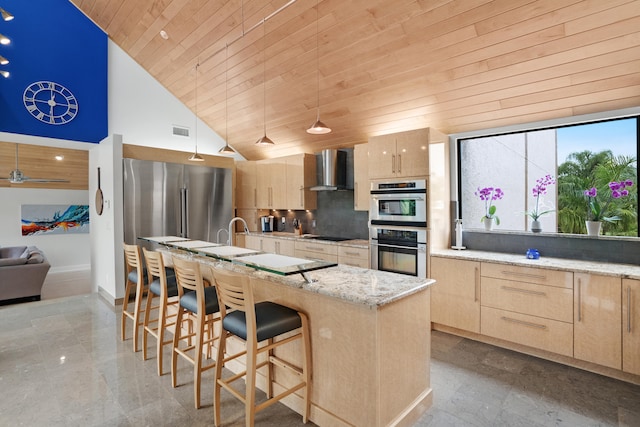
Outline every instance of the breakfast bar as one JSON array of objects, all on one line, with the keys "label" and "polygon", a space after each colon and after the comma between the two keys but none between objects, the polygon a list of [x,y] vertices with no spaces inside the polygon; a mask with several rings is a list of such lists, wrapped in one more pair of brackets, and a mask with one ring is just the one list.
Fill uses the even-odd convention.
[{"label": "breakfast bar", "polygon": [[[251,277],[256,300],[271,300],[305,312],[310,320],[312,351],[311,421],[320,426],[365,426],[412,425],[432,404],[432,391],[430,385],[430,287],[434,280],[329,263],[323,268],[314,268],[305,272],[305,277],[295,273],[290,265],[274,267],[277,263],[295,262],[295,258],[269,254],[270,266],[249,265],[245,260],[238,260],[246,249],[212,244],[209,248],[181,247],[165,242],[159,249],[168,261],[173,256],[199,260],[204,266],[229,269],[245,273]],[[295,393],[282,402],[300,413],[303,400]],[[277,355],[294,363],[299,360],[298,348],[292,347]],[[285,384],[293,379],[286,377],[286,372],[276,370],[275,375],[276,383]],[[258,375],[258,387],[264,390],[265,380]],[[226,365],[233,372],[241,370],[242,366]],[[206,279],[211,273],[206,267],[202,272]],[[289,268],[286,274],[277,272],[278,268]],[[306,261],[300,268],[311,267]]]}]

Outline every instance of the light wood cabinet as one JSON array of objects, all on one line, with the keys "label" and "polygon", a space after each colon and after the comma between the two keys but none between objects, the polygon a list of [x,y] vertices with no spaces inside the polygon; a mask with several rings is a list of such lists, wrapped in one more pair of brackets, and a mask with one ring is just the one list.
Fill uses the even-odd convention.
[{"label": "light wood cabinet", "polygon": [[[310,154],[300,154],[255,162],[256,176],[255,204],[258,209],[317,209],[317,194],[309,189],[315,184],[316,176],[316,167],[315,156]],[[245,191],[244,185],[241,191]],[[246,195],[242,194],[243,200]]]},{"label": "light wood cabinet", "polygon": [[283,157],[256,162],[257,168],[257,207],[263,209],[286,209],[286,162]]},{"label": "light wood cabinet", "polygon": [[343,246],[338,246],[338,263],[358,267],[365,268],[369,268],[369,248],[362,248]]},{"label": "light wood cabinet", "polygon": [[442,142],[446,140],[446,136],[431,128],[427,128],[392,134],[376,136],[369,139],[369,179],[425,176],[429,175],[429,144],[437,141]]},{"label": "light wood cabinet", "polygon": [[290,256],[295,256],[295,248],[294,241],[287,239],[282,239],[277,237],[273,237],[260,235],[251,234],[249,235],[245,235],[244,240],[245,247],[247,248],[265,252]]},{"label": "light wood cabinet", "polygon": [[338,247],[335,245],[323,243],[316,241],[311,242],[302,240],[295,240],[295,256],[300,258],[311,259],[317,259],[330,262],[338,262]]},{"label": "light wood cabinet", "polygon": [[617,369],[622,369],[622,340],[621,331],[622,305],[621,278],[580,273],[574,273],[574,358]]},{"label": "light wood cabinet", "polygon": [[623,279],[622,284],[622,320],[623,365],[622,370],[631,374],[640,375],[640,280]]},{"label": "light wood cabinet", "polygon": [[369,162],[368,144],[359,144],[354,146],[353,156],[354,154],[354,210],[359,211],[368,211],[370,202]]},{"label": "light wood cabinet", "polygon": [[431,318],[432,322],[476,333],[480,332],[480,262],[444,258],[432,257],[430,276],[437,281],[432,287]]},{"label": "light wood cabinet", "polygon": [[257,166],[255,161],[243,161],[236,163],[236,207],[239,209],[253,209],[257,208]]},{"label": "light wood cabinet", "polygon": [[296,210],[317,209],[317,193],[309,189],[316,183],[316,159],[314,155],[310,154],[299,154],[285,157],[286,171],[286,208]]}]

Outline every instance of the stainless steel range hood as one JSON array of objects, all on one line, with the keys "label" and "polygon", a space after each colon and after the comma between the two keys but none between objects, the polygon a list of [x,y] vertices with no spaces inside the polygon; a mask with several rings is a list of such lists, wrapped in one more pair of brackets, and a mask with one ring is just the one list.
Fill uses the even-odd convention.
[{"label": "stainless steel range hood", "polygon": [[310,188],[313,191],[328,191],[343,190],[347,188],[347,153],[336,149],[327,149],[322,151],[319,157],[319,180],[318,185]]}]

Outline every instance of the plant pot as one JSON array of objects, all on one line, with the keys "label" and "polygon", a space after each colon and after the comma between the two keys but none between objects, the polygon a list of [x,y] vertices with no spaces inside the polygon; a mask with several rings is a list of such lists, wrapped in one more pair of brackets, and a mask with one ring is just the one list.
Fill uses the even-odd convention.
[{"label": "plant pot", "polygon": [[601,227],[602,223],[599,221],[585,221],[586,225],[587,233],[587,235],[594,236],[599,236],[601,231]]},{"label": "plant pot", "polygon": [[485,230],[490,231],[492,228],[493,222],[493,218],[483,218],[484,226],[485,226]]},{"label": "plant pot", "polygon": [[540,233],[542,230],[541,222],[538,220],[532,220],[531,225],[531,231],[534,233]]}]

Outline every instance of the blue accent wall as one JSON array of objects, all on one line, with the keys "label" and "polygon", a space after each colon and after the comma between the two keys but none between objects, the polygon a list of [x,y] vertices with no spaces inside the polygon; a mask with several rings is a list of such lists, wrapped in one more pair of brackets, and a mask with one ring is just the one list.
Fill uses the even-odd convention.
[{"label": "blue accent wall", "polygon": [[[0,19],[0,33],[12,39],[10,45],[0,45],[0,54],[11,62],[6,65],[0,65],[0,70],[6,70],[11,73],[9,78],[0,77],[0,131],[5,132],[93,143],[98,143],[108,135],[108,51],[108,36],[67,0],[1,0],[1,6],[15,16],[14,20],[7,22]],[[66,124],[51,124],[42,122],[32,115],[24,105],[23,96],[27,87],[36,81],[52,81],[67,88],[77,99],[78,108],[75,117]],[[56,98],[55,102],[63,104],[64,98]],[[66,107],[56,106],[56,114]],[[45,101],[39,100],[41,106],[48,107]],[[48,91],[40,94],[43,98],[47,96]]]}]

